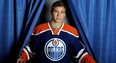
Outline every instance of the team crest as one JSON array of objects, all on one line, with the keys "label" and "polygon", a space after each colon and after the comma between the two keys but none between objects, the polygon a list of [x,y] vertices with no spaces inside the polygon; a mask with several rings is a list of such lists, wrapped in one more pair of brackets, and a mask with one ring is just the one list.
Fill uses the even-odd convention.
[{"label": "team crest", "polygon": [[47,58],[53,61],[58,61],[62,59],[65,55],[66,51],[66,46],[64,41],[58,38],[53,38],[49,40],[48,41],[45,45],[44,50],[44,51]]}]

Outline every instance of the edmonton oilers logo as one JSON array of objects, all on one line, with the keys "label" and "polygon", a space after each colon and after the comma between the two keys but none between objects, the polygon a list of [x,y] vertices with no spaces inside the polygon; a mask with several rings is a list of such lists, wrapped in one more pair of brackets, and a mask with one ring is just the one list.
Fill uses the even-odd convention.
[{"label": "edmonton oilers logo", "polygon": [[62,59],[65,55],[66,51],[66,46],[64,42],[65,41],[60,40],[62,39],[57,38],[53,38],[49,40],[48,41],[45,45],[44,50],[44,51],[47,58],[53,61],[58,61]]}]

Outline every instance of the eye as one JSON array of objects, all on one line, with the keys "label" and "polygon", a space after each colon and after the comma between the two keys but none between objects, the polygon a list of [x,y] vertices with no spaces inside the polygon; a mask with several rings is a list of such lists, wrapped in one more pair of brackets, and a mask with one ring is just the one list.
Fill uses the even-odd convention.
[{"label": "eye", "polygon": [[65,13],[65,11],[61,11],[61,13]]},{"label": "eye", "polygon": [[52,12],[57,13],[59,11],[54,11]]}]

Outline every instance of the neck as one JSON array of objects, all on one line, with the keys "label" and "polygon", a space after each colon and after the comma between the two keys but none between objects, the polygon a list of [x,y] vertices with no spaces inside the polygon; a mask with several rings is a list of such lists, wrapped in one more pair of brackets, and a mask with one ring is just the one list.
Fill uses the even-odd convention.
[{"label": "neck", "polygon": [[50,23],[53,29],[54,28],[55,29],[60,28],[63,22],[57,22],[51,21]]}]

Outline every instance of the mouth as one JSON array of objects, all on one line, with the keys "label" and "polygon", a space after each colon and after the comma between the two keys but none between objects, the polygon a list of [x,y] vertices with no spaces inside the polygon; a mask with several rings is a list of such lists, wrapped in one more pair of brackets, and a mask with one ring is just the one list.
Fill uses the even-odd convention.
[{"label": "mouth", "polygon": [[56,18],[57,20],[61,20],[61,18]]}]

